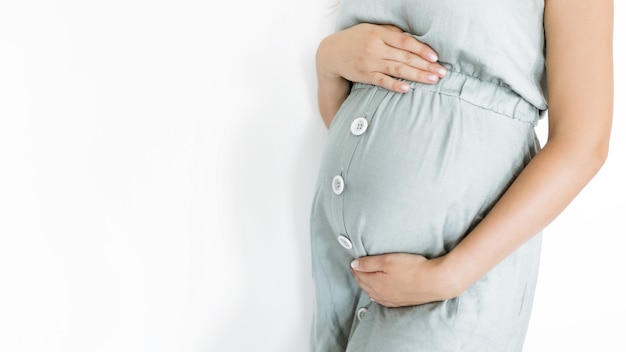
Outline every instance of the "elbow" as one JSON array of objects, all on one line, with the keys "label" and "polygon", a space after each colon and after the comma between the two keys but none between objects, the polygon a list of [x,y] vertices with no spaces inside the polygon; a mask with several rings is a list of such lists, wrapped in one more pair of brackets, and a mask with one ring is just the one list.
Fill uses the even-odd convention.
[{"label": "elbow", "polygon": [[595,176],[599,171],[605,163],[608,157],[609,149],[609,145],[608,140],[600,140],[596,142],[590,143],[582,147],[584,148],[578,152],[579,164],[583,169],[586,169],[586,173],[591,177]]},{"label": "elbow", "polygon": [[572,165],[578,165],[578,169],[583,174],[588,175],[588,178],[592,178],[604,166],[609,154],[609,138],[607,134],[601,136],[593,137],[587,136],[579,138],[553,138],[548,140],[546,147],[550,146],[560,151],[559,154],[567,160],[570,160]]},{"label": "elbow", "polygon": [[609,153],[609,138],[604,138],[595,144],[591,146],[590,145],[588,158],[589,164],[593,169],[594,174],[599,171],[607,160]]},{"label": "elbow", "polygon": [[579,163],[580,167],[584,170],[583,174],[588,174],[589,178],[593,178],[600,170],[602,168],[608,157],[608,143],[598,143],[597,145],[589,146],[586,150],[579,153],[580,158]]},{"label": "elbow", "polygon": [[594,174],[600,170],[605,163],[609,155],[610,135],[610,129],[606,128],[600,133],[594,136],[593,134],[584,139],[581,139],[578,143],[582,148],[579,152],[581,159],[590,169],[589,171]]},{"label": "elbow", "polygon": [[555,161],[560,160],[568,164],[575,169],[580,176],[587,180],[591,179],[598,173],[605,163],[609,155],[609,150],[610,128],[605,128],[601,129],[577,129],[575,132],[570,130],[563,134],[564,130],[554,129],[548,136],[548,140],[544,148],[552,150],[555,154]]}]

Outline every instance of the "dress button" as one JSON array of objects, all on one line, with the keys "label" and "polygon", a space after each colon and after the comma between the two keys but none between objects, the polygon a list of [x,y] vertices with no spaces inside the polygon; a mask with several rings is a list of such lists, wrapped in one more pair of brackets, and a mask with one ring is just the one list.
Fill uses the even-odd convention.
[{"label": "dress button", "polygon": [[332,181],[332,188],[334,193],[338,195],[339,195],[343,192],[345,184],[343,179],[342,176],[338,175],[334,177]]},{"label": "dress button", "polygon": [[341,235],[340,234],[337,238],[338,242],[345,248],[348,249],[352,249],[353,246],[351,241],[350,240],[350,239],[345,236]]},{"label": "dress button", "polygon": [[353,135],[358,136],[362,135],[367,129],[368,125],[368,120],[363,117],[359,117],[352,121],[352,123],[350,129]]},{"label": "dress button", "polygon": [[357,313],[357,317],[359,321],[361,321],[365,315],[367,311],[367,308],[363,307],[359,309],[358,309]]}]

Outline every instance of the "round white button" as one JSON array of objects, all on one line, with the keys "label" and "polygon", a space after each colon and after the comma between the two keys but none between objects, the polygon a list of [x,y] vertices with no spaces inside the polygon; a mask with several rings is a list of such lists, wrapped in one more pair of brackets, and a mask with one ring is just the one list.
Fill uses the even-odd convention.
[{"label": "round white button", "polygon": [[359,321],[361,321],[367,312],[367,308],[363,307],[359,309],[358,309],[357,313],[357,317]]},{"label": "round white button", "polygon": [[343,178],[339,175],[338,175],[334,177],[332,181],[332,188],[334,193],[338,195],[340,195],[344,190],[345,185],[344,182]]},{"label": "round white button", "polygon": [[352,247],[353,246],[351,241],[346,236],[340,235],[337,238],[338,242],[345,248],[347,249],[351,249]]},{"label": "round white button", "polygon": [[359,117],[354,120],[353,121],[350,128],[353,135],[358,136],[362,135],[367,129],[368,125],[368,120],[363,117]]}]

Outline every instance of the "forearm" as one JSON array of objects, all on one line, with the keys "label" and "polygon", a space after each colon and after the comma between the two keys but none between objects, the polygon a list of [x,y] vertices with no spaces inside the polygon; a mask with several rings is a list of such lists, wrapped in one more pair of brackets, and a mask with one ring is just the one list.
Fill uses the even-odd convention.
[{"label": "forearm", "polygon": [[351,85],[351,83],[340,75],[330,70],[329,67],[333,67],[333,53],[331,45],[328,43],[330,39],[327,36],[320,44],[317,50],[316,57],[316,67],[318,90],[317,94],[318,106],[321,116],[326,126],[329,127],[333,119],[339,108],[348,95]]},{"label": "forearm", "polygon": [[554,138],[529,164],[481,223],[447,255],[428,260],[424,256],[401,253],[390,253],[359,258],[350,264],[358,283],[376,302],[388,307],[415,305],[452,298],[461,294],[480,278],[537,233],[559,214],[601,167],[606,157],[606,139],[599,134],[583,143],[572,144],[573,138]]},{"label": "forearm", "polygon": [[[362,257],[352,262],[351,267],[359,285],[377,302],[390,307],[416,305],[459,296],[475,282],[539,232],[559,215],[594,176],[603,164],[607,155],[612,119],[613,95],[612,29],[613,4],[611,0],[545,0],[544,31],[546,38],[546,61],[549,135],[547,144],[530,162],[480,223],[448,254],[428,260],[419,254],[393,253]],[[593,74],[583,74],[582,68],[593,68]]]},{"label": "forearm", "polygon": [[[548,0],[545,8],[544,25],[546,36],[547,91],[549,111],[549,135],[547,144],[535,157],[513,183],[485,218],[445,259],[450,265],[452,276],[458,280],[461,292],[545,227],[558,216],[599,170],[607,156],[613,110],[612,15],[612,1],[606,0],[591,2],[584,0]],[[594,74],[585,76],[578,74],[581,67],[594,67]]]},{"label": "forearm", "polygon": [[321,116],[326,126],[329,127],[333,119],[339,108],[348,95],[351,87],[351,83],[341,77],[334,77],[325,76],[318,72],[318,105]]},{"label": "forearm", "polygon": [[599,170],[605,159],[607,145],[604,140],[594,145],[590,143],[581,145],[569,140],[548,142],[545,147],[529,164],[509,188],[481,223],[453,250],[449,254],[447,260],[453,265],[458,286],[460,293],[498,264],[514,251],[538,233],[559,215]]}]

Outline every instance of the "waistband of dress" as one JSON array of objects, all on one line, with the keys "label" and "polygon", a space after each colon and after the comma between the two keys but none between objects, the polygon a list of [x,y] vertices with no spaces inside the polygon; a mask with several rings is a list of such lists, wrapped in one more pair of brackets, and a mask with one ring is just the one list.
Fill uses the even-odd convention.
[{"label": "waistband of dress", "polygon": [[[529,124],[536,125],[541,117],[541,111],[510,88],[506,86],[480,80],[480,79],[457,72],[449,71],[437,84],[427,84],[411,81],[407,81],[412,89],[419,89],[436,92],[440,94],[457,97],[461,100],[471,104],[509,117]],[[355,83],[352,89],[374,88],[373,84]]]}]

